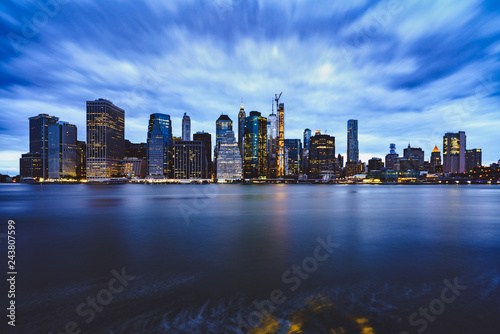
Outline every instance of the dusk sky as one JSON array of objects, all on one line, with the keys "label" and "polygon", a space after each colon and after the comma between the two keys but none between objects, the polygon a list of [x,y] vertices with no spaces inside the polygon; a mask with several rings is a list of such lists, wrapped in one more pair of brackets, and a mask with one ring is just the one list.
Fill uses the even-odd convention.
[{"label": "dusk sky", "polygon": [[346,156],[347,119],[358,119],[360,157],[365,162],[372,157],[384,158],[390,143],[395,143],[399,154],[409,144],[424,149],[426,161],[436,143],[441,151],[444,132],[466,131],[468,148],[483,148],[483,165],[500,160],[500,1],[288,1],[262,0],[166,1],[162,0],[128,1],[67,0],[15,1],[6,0],[0,3],[0,105],[0,173],[15,175],[19,173],[19,157],[29,150],[29,117],[46,113],[76,125],[79,140],[86,140],[85,101],[106,98],[125,110],[125,138],[135,142],[146,142],[148,118],[151,113],[165,113],[171,115],[175,137],[181,135],[181,117],[186,111],[192,120],[192,133],[203,130],[215,134],[215,122],[221,113],[228,114],[235,123],[242,98],[247,113],[255,109],[267,117],[271,112],[272,96],[283,91],[281,102],[285,103],[285,138],[302,138],[303,129],[320,130],[336,137],[336,152]]}]

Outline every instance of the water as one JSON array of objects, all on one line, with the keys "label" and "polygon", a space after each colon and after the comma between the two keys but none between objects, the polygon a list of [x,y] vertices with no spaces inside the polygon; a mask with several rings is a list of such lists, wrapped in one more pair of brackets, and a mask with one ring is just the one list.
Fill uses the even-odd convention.
[{"label": "water", "polygon": [[[259,303],[272,314],[278,333],[286,333],[294,322],[305,333],[330,333],[331,328],[355,326],[355,318],[365,317],[377,333],[414,333],[425,329],[425,333],[497,333],[500,322],[500,222],[498,218],[500,186],[474,186],[271,185],[20,185],[0,185],[0,216],[5,234],[7,219],[16,220],[17,254],[17,325],[7,333],[64,333],[66,324],[73,321],[81,333],[229,333],[248,332],[251,323],[259,326]],[[86,298],[96,298],[103,289],[108,291],[113,269],[120,273],[122,269],[133,278],[106,302],[106,291],[99,296],[107,305],[99,304],[93,312]],[[445,280],[460,287],[456,295],[447,290],[444,295],[449,303],[441,301]],[[318,239],[336,244],[331,255],[319,247]],[[427,319],[418,310],[430,306],[436,312]],[[276,290],[283,293],[271,304],[271,293]],[[294,265],[302,267],[300,274],[293,271]],[[6,259],[5,247],[1,248],[2,259]],[[413,326],[408,318],[415,312]],[[314,260],[315,252],[323,261]]]}]

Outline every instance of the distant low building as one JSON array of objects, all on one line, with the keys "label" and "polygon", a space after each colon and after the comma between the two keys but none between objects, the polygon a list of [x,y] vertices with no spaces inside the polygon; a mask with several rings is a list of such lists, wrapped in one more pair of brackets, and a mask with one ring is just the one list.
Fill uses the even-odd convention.
[{"label": "distant low building", "polygon": [[375,170],[381,170],[384,166],[381,158],[378,158],[374,157],[368,161],[368,172]]},{"label": "distant low building", "polygon": [[134,157],[130,158],[124,158],[122,161],[122,165],[121,174],[127,177],[133,178],[138,177],[144,177],[147,173],[147,160],[145,159],[141,159]]},{"label": "distant low building", "polygon": [[41,153],[27,153],[22,155],[20,162],[20,174],[21,178],[32,178],[36,179],[43,178],[43,157]]},{"label": "distant low building", "polygon": [[466,170],[467,172],[472,171],[474,167],[480,167],[482,164],[482,153],[481,149],[469,149],[471,150],[466,150]]}]

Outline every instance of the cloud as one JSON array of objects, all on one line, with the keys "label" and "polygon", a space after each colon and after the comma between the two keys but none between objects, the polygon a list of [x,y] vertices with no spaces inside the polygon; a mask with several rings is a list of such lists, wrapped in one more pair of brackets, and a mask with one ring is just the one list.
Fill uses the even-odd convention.
[{"label": "cloud", "polygon": [[[28,117],[44,112],[77,125],[80,140],[85,140],[85,101],[103,97],[126,109],[126,138],[136,142],[145,142],[149,114],[159,112],[171,114],[175,135],[179,135],[182,115],[185,111],[191,116],[194,132],[202,130],[215,134],[215,121],[223,112],[236,121],[242,96],[246,111],[257,110],[267,116],[271,111],[272,96],[282,91],[286,114],[286,138],[302,138],[303,128],[318,129],[336,136],[337,153],[346,154],[346,121],[351,118],[359,119],[361,157],[385,156],[389,143],[395,142],[401,151],[409,142],[424,149],[427,159],[434,144],[441,145],[443,132],[463,130],[468,134],[468,146],[483,148],[483,162],[488,163],[498,160],[499,90],[500,10],[494,2],[371,1],[341,2],[217,0],[212,2],[190,1],[88,1],[65,3],[16,54],[7,38],[0,41],[0,101],[2,105],[0,137],[0,170],[18,171],[18,161],[11,156],[15,151],[19,157],[28,150]],[[35,5],[21,2],[1,4],[0,31],[4,37],[10,33],[23,34],[23,17],[29,20],[41,9]]]}]

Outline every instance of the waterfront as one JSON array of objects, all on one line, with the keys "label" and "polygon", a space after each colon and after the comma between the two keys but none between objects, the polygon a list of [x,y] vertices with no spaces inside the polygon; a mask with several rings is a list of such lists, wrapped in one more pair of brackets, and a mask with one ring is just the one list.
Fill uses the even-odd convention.
[{"label": "waterfront", "polygon": [[[18,320],[15,333],[62,332],[67,321],[75,321],[84,333],[236,333],[239,317],[248,322],[249,315],[258,310],[254,302],[268,300],[272,291],[279,289],[286,300],[275,308],[272,315],[285,329],[294,311],[306,308],[306,299],[319,296],[333,304],[342,316],[354,315],[367,318],[378,333],[415,333],[424,325],[410,326],[408,317],[441,297],[442,290],[456,278],[466,288],[433,320],[427,322],[425,333],[498,333],[500,309],[499,269],[500,259],[500,226],[498,215],[499,187],[484,185],[422,185],[415,187],[399,185],[115,185],[0,185],[0,212],[4,227],[9,218],[17,222]],[[80,304],[108,286],[113,268],[119,272],[123,267],[134,279],[88,323],[74,311]],[[304,278],[290,273],[286,278],[299,277],[291,283],[282,276],[314,255],[319,239],[332,241],[336,246],[332,253]],[[331,326],[327,316],[316,319],[304,333],[328,333]]]}]

